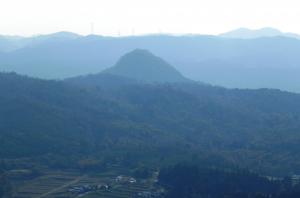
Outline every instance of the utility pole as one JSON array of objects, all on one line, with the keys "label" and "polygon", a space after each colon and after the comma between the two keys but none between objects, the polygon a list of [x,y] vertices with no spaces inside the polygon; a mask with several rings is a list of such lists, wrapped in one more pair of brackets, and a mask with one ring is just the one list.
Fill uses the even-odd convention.
[{"label": "utility pole", "polygon": [[93,35],[94,33],[94,23],[92,21],[91,25],[90,29],[91,27],[90,32],[91,30],[90,34]]}]

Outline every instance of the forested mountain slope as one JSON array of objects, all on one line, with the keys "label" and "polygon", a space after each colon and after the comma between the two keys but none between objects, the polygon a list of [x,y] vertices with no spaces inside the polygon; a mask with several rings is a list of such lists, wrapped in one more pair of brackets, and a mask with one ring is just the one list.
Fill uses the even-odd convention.
[{"label": "forested mountain slope", "polygon": [[[123,163],[132,164],[145,160],[150,161],[155,164],[157,160],[161,160],[165,163],[171,162],[174,158],[181,159],[189,154],[200,159],[216,163],[234,164],[270,174],[285,174],[299,171],[298,164],[300,157],[298,151],[299,147],[300,95],[274,90],[232,90],[195,83],[151,84],[130,84],[110,89],[89,86],[85,88],[68,82],[49,81],[34,79],[13,74],[1,74],[1,106],[0,111],[1,127],[1,158],[31,157],[36,158],[41,155],[50,154],[56,156],[68,154],[70,160],[77,160],[87,155],[97,157],[103,160],[119,160]],[[280,163],[284,159],[286,163]]]}]

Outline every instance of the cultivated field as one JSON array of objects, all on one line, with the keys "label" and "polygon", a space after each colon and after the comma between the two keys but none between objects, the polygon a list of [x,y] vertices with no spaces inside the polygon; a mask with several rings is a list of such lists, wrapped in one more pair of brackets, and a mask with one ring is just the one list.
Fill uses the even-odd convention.
[{"label": "cultivated field", "polygon": [[[143,180],[139,180],[135,183],[121,183],[115,182],[115,178],[119,175],[126,174],[126,171],[120,168],[116,167],[112,167],[111,169],[106,171],[93,174],[81,174],[76,171],[46,171],[43,175],[39,177],[34,179],[16,183],[16,193],[14,194],[14,198],[72,198],[76,197],[89,198],[129,198],[134,197],[137,193],[145,191],[149,191],[154,188],[154,179]],[[82,194],[77,194],[68,192],[68,188],[76,186],[93,185],[98,185],[100,184],[108,184],[112,187],[108,190],[99,190]]]}]

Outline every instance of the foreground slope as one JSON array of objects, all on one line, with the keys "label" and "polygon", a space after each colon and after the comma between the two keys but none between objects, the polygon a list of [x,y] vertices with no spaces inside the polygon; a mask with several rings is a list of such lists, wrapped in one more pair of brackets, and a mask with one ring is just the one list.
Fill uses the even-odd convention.
[{"label": "foreground slope", "polygon": [[282,175],[300,172],[298,164],[300,160],[299,150],[300,108],[300,95],[268,89],[256,90],[232,90],[193,83],[154,84],[136,83],[105,89],[105,85],[92,87],[81,86],[67,82],[46,81],[24,77],[14,74],[1,74],[0,83],[1,87],[0,130],[0,151],[1,158],[20,158],[29,157],[50,166],[74,167],[80,159],[93,158],[105,163],[120,163],[125,166],[133,165],[142,162],[155,166],[189,158],[216,165],[236,165],[267,174]]}]

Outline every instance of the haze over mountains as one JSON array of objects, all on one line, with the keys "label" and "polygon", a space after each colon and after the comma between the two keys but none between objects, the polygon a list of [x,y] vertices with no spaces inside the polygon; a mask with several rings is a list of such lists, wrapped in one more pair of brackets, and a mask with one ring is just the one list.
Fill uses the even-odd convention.
[{"label": "haze over mountains", "polygon": [[273,28],[263,28],[255,30],[250,29],[246,28],[240,28],[235,30],[218,35],[225,38],[248,39],[251,39],[263,37],[278,37],[276,36],[289,37],[299,39],[300,39],[300,35],[294,33],[290,33],[282,32],[280,30]]},{"label": "haze over mountains", "polygon": [[30,37],[14,36],[1,36],[0,34],[0,52],[9,52],[20,49],[26,47],[32,47],[36,45],[42,44],[45,42],[50,42],[59,41],[63,42],[64,41],[73,39],[78,38],[81,36],[79,35],[74,33],[68,32],[59,32],[55,33],[46,35],[39,35]]},{"label": "haze over mountains", "polygon": [[60,79],[89,74],[98,73],[114,65],[119,58],[126,53],[138,48],[148,50],[165,60],[185,76],[194,80],[217,85],[233,88],[274,88],[296,92],[300,92],[300,80],[298,77],[300,70],[300,58],[298,55],[300,48],[300,40],[293,38],[286,34],[281,34],[277,31],[272,29],[265,29],[254,34],[259,38],[249,39],[240,39],[238,34],[233,38],[223,38],[227,35],[215,36],[187,35],[180,36],[164,35],[132,36],[133,37],[105,37],[93,35],[87,36],[81,36],[71,33],[61,33],[33,38],[24,39],[20,38],[8,39],[3,37],[0,46],[1,51],[0,56],[0,71],[14,71],[18,73],[41,78],[52,79]]}]

